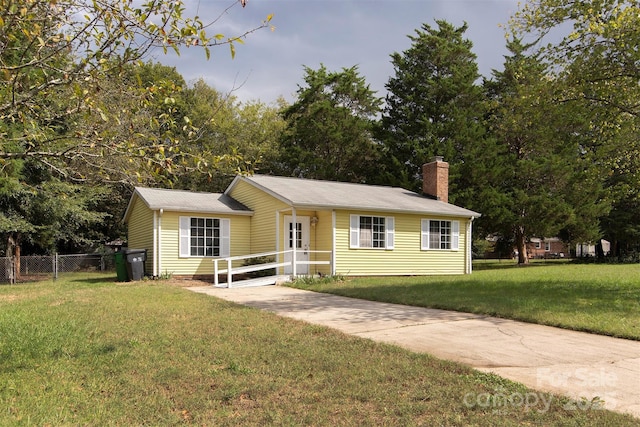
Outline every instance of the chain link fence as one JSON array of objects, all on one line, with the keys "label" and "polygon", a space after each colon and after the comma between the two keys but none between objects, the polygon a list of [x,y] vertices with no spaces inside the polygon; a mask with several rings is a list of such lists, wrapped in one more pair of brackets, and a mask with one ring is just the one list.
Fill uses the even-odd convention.
[{"label": "chain link fence", "polygon": [[72,272],[85,271],[109,271],[114,270],[114,263],[112,255],[91,254],[82,254],[62,255],[56,254],[48,256],[22,256],[18,258],[14,257],[0,257],[0,283],[12,283],[39,280],[44,280],[50,278],[56,279],[60,274]]}]

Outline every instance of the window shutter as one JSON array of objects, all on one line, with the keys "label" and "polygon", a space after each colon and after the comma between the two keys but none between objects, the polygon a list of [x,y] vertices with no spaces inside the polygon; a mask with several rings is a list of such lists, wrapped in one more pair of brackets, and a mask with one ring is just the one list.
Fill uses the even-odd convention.
[{"label": "window shutter", "polygon": [[429,248],[429,220],[425,219],[421,219],[421,249],[424,250],[428,250]]},{"label": "window shutter", "polygon": [[180,257],[190,257],[190,217],[185,217],[181,216],[179,219],[179,253]]},{"label": "window shutter", "polygon": [[350,215],[350,248],[359,248],[359,215]]},{"label": "window shutter", "polygon": [[458,250],[459,248],[459,231],[460,227],[459,225],[459,221],[452,221],[451,224],[452,230],[451,249],[454,250]]},{"label": "window shutter", "polygon": [[386,237],[386,243],[385,248],[388,249],[394,249],[395,226],[394,221],[394,217],[386,217],[385,223]]},{"label": "window shutter", "polygon": [[220,219],[220,227],[221,231],[220,236],[220,257],[230,257],[230,219]]}]

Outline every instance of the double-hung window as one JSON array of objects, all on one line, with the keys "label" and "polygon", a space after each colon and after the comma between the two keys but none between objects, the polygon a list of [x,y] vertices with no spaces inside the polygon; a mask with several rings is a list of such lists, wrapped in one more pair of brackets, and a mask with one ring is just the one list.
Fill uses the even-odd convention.
[{"label": "double-hung window", "polygon": [[195,217],[180,217],[180,247],[179,249],[181,257],[225,257],[229,256],[230,248],[230,219]]},{"label": "double-hung window", "polygon": [[421,250],[459,250],[459,221],[441,220],[431,220],[423,219],[421,222]]},{"label": "double-hung window", "polygon": [[394,245],[394,217],[369,216],[361,215],[350,215],[350,248],[364,248],[387,249],[393,249]]}]

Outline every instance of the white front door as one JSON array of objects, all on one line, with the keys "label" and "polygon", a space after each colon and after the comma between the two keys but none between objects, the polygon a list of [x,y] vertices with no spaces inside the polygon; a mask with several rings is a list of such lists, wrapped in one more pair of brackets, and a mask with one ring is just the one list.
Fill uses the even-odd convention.
[{"label": "white front door", "polygon": [[[296,216],[296,224],[294,228],[292,216],[286,215],[284,218],[284,239],[286,251],[293,250],[295,244],[295,251],[297,264],[296,267],[296,274],[309,274],[309,264],[305,263],[309,261],[310,237],[310,218],[307,216]],[[286,252],[284,259],[287,264],[285,267],[285,274],[293,274],[291,262],[293,252]],[[306,262],[301,265],[300,262]]]}]

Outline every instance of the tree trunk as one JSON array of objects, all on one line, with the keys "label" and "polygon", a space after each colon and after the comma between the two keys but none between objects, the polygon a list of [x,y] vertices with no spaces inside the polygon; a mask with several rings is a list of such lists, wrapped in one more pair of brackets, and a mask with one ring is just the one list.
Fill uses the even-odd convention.
[{"label": "tree trunk", "polygon": [[9,259],[9,265],[7,273],[8,280],[10,284],[16,284],[15,273],[15,259],[14,254],[15,246],[15,242],[13,234],[9,234],[7,240],[7,247],[6,254]]},{"label": "tree trunk", "polygon": [[524,228],[520,226],[516,228],[515,236],[515,240],[516,246],[518,253],[518,263],[523,265],[529,263],[529,259],[527,251],[526,242],[526,237],[524,233]]},{"label": "tree trunk", "polygon": [[14,277],[15,269],[15,258],[13,257],[8,257],[8,262],[6,272],[6,276],[9,283],[10,284],[15,284],[15,275]]},{"label": "tree trunk", "polygon": [[12,261],[10,264],[10,271],[8,275],[10,284],[15,284],[20,277],[20,246],[19,242],[20,236],[18,233],[10,233],[7,240],[7,249],[6,253],[8,257],[10,257]]},{"label": "tree trunk", "polygon": [[605,256],[603,247],[602,242],[602,240],[598,240],[598,241],[595,246],[596,258],[600,260],[604,259]]},{"label": "tree trunk", "polygon": [[20,238],[19,233],[16,238],[15,249],[14,247],[15,269],[15,281],[19,281],[21,277],[21,253]]},{"label": "tree trunk", "polygon": [[610,243],[610,255],[614,256],[615,257],[619,257],[619,243],[617,239],[613,239]]}]

